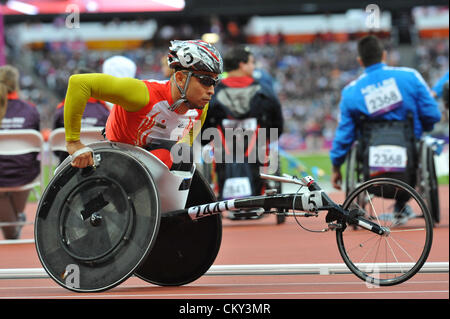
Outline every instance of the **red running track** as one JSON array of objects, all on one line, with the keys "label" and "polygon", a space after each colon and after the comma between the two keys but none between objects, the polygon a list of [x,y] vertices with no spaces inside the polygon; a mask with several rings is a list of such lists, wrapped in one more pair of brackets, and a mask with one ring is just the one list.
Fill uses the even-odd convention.
[{"label": "red running track", "polygon": [[[214,276],[206,275],[191,284],[179,287],[162,287],[149,284],[135,277],[130,278],[120,285],[106,292],[94,293],[77,293],[66,290],[49,278],[43,279],[0,279],[0,299],[118,299],[256,299],[405,299],[449,299],[449,272],[418,274],[405,283],[391,287],[371,287],[351,274],[326,275]],[[291,264],[342,263],[337,247],[334,232],[320,233],[311,233],[300,228],[293,218],[287,218],[286,224],[276,225],[274,216],[269,216],[259,220],[249,221],[231,221],[224,218],[223,227],[223,237],[220,251],[214,265],[271,264]],[[441,211],[441,223],[435,228],[433,246],[427,262],[449,262],[449,189],[448,185],[440,187]],[[17,244],[13,245],[0,245],[0,269],[11,268],[42,268],[33,244]],[[32,225],[24,227],[22,239],[34,237]],[[33,220],[37,204],[29,204],[27,208],[28,220]],[[345,196],[341,193],[331,193],[331,198],[340,204]]]}]

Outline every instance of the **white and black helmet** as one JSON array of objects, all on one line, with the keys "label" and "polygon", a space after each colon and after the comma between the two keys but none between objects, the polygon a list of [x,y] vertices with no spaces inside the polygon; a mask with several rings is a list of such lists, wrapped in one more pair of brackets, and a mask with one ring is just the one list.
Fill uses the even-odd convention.
[{"label": "white and black helmet", "polygon": [[168,63],[169,67],[177,70],[204,71],[219,74],[223,73],[223,61],[221,56],[217,49],[209,43],[199,40],[188,40],[184,41],[178,40],[172,40],[169,48],[168,59]]}]

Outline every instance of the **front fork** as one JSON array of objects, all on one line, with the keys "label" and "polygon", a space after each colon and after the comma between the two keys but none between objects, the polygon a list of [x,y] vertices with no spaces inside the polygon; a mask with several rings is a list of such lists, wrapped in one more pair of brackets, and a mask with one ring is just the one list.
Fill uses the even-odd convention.
[{"label": "front fork", "polygon": [[384,236],[388,236],[390,232],[389,228],[381,226],[363,217],[364,213],[358,210],[350,211],[344,210],[340,205],[333,204],[333,206],[328,208],[330,214],[326,216],[328,217],[332,213],[334,218],[330,218],[337,220],[343,224],[338,225],[333,224],[332,228],[337,229],[343,229],[346,227],[345,224],[353,225],[357,225],[374,233],[378,235]]},{"label": "front fork", "polygon": [[[389,236],[389,229],[381,226],[371,221],[364,218],[364,212],[357,210],[350,211],[344,210],[341,206],[336,204],[326,193],[322,191],[319,185],[313,180],[308,184],[308,188],[310,192],[319,191],[321,192],[322,202],[325,205],[316,209],[327,210],[329,211],[327,218],[330,222],[333,220],[339,220],[344,223],[356,225],[373,232],[379,235],[385,236]],[[345,227],[344,224],[339,227]]]}]

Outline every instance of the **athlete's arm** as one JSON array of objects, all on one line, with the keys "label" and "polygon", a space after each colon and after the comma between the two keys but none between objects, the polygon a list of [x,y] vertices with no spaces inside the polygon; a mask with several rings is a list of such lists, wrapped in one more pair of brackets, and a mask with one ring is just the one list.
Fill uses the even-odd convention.
[{"label": "athlete's arm", "polygon": [[[148,104],[149,100],[149,96],[147,87],[144,82],[131,78],[118,78],[105,74],[77,74],[70,77],[65,101],[64,114],[64,121],[66,137],[66,147],[69,154],[72,154],[81,148],[85,147],[80,140],[81,120],[87,102],[90,97],[118,104],[128,111],[138,111]],[[73,166],[82,168],[93,164],[92,153],[83,153],[72,162]]]},{"label": "athlete's arm", "polygon": [[347,99],[343,97],[341,100],[339,108],[340,108],[340,113],[338,126],[335,132],[335,135],[332,143],[332,147],[329,153],[332,164],[335,167],[339,167],[345,162],[345,158],[348,152],[350,151],[352,144],[356,137],[355,132],[355,123],[352,115],[347,104]]},{"label": "athlete's arm", "polygon": [[81,120],[87,102],[90,97],[110,102],[121,106],[128,111],[137,111],[147,105],[149,100],[148,90],[143,81],[131,78],[119,78],[104,74],[78,74],[70,77],[65,101],[64,114],[64,121],[67,141],[78,141],[80,136]]},{"label": "athlete's arm", "polygon": [[345,91],[343,91],[341,101],[339,106],[340,110],[339,123],[335,132],[335,136],[332,143],[332,147],[329,153],[332,165],[332,172],[331,181],[333,187],[340,190],[342,182],[341,165],[345,162],[345,158],[351,147],[356,137],[355,134],[355,127],[356,125],[348,104],[348,99],[346,96]]}]

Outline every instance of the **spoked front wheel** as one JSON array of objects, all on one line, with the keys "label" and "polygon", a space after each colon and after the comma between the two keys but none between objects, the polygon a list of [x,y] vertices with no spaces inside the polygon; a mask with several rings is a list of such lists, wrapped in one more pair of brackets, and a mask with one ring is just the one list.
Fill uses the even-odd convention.
[{"label": "spoked front wheel", "polygon": [[[415,190],[403,182],[388,178],[380,178],[367,181],[350,193],[343,205],[343,209],[357,214],[360,221],[367,220],[381,227],[384,231],[382,235],[377,234],[359,225],[350,227],[342,220],[343,227],[336,230],[338,249],[345,263],[354,274],[368,283],[381,286],[387,286],[399,284],[409,279],[417,273],[425,262],[431,249],[433,225],[431,216],[424,201]],[[361,207],[360,201],[361,197],[367,198],[365,206]]]}]

